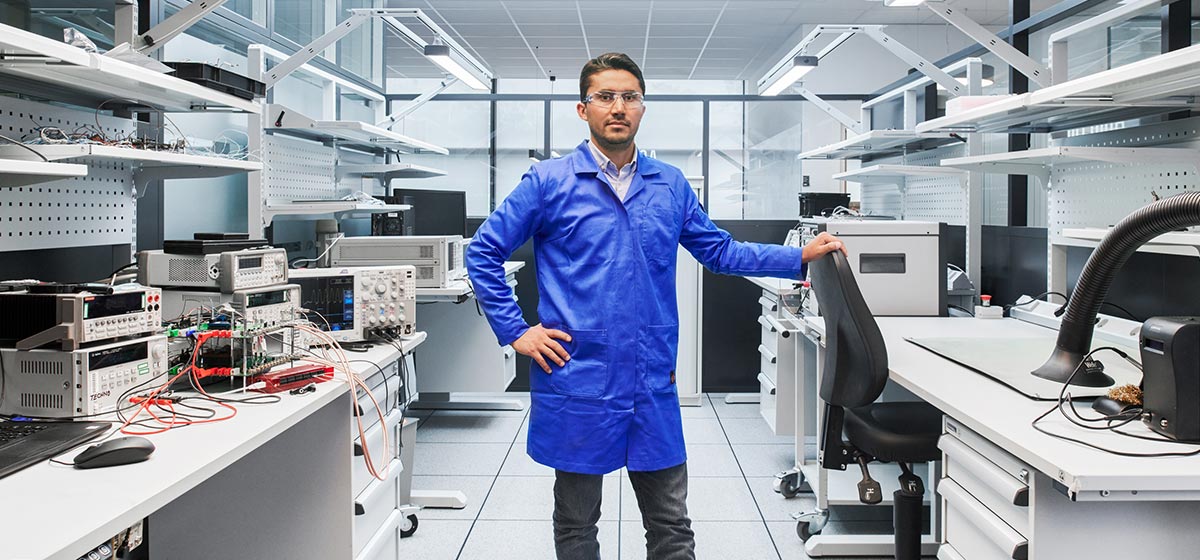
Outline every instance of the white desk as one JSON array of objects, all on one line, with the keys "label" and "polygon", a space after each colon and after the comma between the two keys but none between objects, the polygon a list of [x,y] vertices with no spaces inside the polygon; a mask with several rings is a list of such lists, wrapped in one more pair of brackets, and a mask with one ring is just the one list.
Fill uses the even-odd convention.
[{"label": "white desk", "polygon": [[[968,318],[877,318],[887,345],[891,378],[975,434],[1036,470],[1028,478],[1030,496],[1024,536],[1028,538],[1030,560],[1074,558],[1190,558],[1200,546],[1200,532],[1195,531],[1195,520],[1200,518],[1200,457],[1176,458],[1134,458],[1117,456],[1054,438],[1033,430],[1030,423],[1054,404],[1030,399],[986,377],[903,340],[907,337],[984,337],[996,339],[1054,333],[1045,328],[1013,319],[983,320]],[[1191,450],[1197,447],[1137,440],[1120,435],[1079,429],[1057,414],[1050,415],[1040,425],[1052,431],[1114,449],[1138,453]],[[816,334],[825,331],[822,318],[807,318],[807,324]],[[1131,433],[1154,435],[1137,421],[1123,428]]]},{"label": "white desk", "polygon": [[[148,437],[157,449],[147,462],[108,468],[79,470],[46,462],[0,479],[0,540],[5,546],[0,556],[20,560],[60,559],[73,560],[144,518],[149,518],[150,551],[157,558],[351,558],[352,550],[353,495],[351,482],[352,460],[346,435],[352,400],[348,385],[338,380],[319,384],[315,393],[297,396],[281,393],[281,402],[265,405],[237,405],[237,416],[228,421],[176,429]],[[383,344],[363,354],[350,354],[350,360],[366,360],[382,365],[394,362],[401,356],[395,348]],[[423,342],[423,335],[404,342],[406,353]],[[350,364],[367,377],[374,365]],[[68,461],[78,450],[59,457]]]},{"label": "white desk", "polygon": [[[507,346],[500,347],[489,324],[472,300],[474,291],[466,280],[459,280],[444,288],[418,288],[417,329],[429,333],[429,339],[417,356],[422,374],[417,381],[418,400],[411,405],[415,409],[489,410],[523,410],[523,403],[511,399],[471,398],[457,393],[503,393],[516,377],[516,352]],[[525,262],[509,261],[504,264],[507,283],[515,289],[517,283],[514,274],[525,266]]]}]

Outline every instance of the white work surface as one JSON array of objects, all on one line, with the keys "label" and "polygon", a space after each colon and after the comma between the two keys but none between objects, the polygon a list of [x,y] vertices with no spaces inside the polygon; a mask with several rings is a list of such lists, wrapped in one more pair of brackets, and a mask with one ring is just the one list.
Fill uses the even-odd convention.
[{"label": "white work surface", "polygon": [[[417,287],[417,298],[419,302],[442,301],[459,301],[474,293],[469,282],[465,278],[451,281],[448,286],[437,288]],[[506,278],[511,284],[514,274],[525,266],[524,261],[509,261],[504,263],[504,267]]]},{"label": "white work surface", "polygon": [[[345,436],[351,409],[350,388],[343,380],[317,384],[317,392],[296,396],[283,392],[279,403],[261,405],[237,404],[237,416],[227,421],[197,425],[148,436],[157,448],[148,461],[131,465],[85,470],[44,462],[0,479],[0,493],[5,507],[0,508],[0,542],[5,544],[0,556],[19,560],[56,559],[74,560],[144,518],[151,515],[329,405],[338,417],[332,428],[338,437],[334,446],[347,463],[341,471],[298,474],[306,493],[318,479],[330,479],[344,491],[343,500],[345,535],[338,536],[330,527],[322,538],[334,541],[344,540],[348,557],[351,519],[350,443]],[[348,353],[348,359],[384,364],[397,360],[401,352],[386,343],[363,353]],[[299,465],[283,464],[273,466],[281,477],[296,478]],[[406,354],[425,340],[425,333],[418,333],[403,343]],[[194,531],[218,542],[223,536],[211,533],[209,527],[197,526]],[[216,519],[235,512],[228,511],[197,512],[199,517]],[[375,366],[362,363],[350,364],[365,377]],[[279,511],[278,518],[290,523],[296,521],[295,512]],[[82,447],[57,457],[68,462]],[[274,540],[274,536],[263,534],[263,539]],[[228,497],[231,505],[238,503],[233,497]],[[250,524],[246,530],[258,531]]]},{"label": "white work surface", "polygon": [[[1200,500],[1200,457],[1144,458],[1122,457],[1051,437],[1035,430],[1030,422],[1051,407],[1054,403],[1029,399],[997,382],[906,341],[905,337],[975,337],[996,339],[1035,336],[1050,330],[1015,319],[992,320],[968,318],[876,318],[887,345],[890,374],[892,379],[935,407],[1065,486],[1069,495],[1078,500]],[[1081,429],[1055,412],[1038,424],[1050,431],[1111,449],[1137,453],[1191,451],[1199,446],[1144,441],[1111,433]],[[1138,421],[1125,426],[1123,430],[1141,435],[1156,436]],[[824,333],[824,320],[819,317],[807,317],[806,324],[820,335]],[[1096,417],[1086,402],[1076,404],[1085,417]]]},{"label": "white work surface", "polygon": [[798,280],[790,279],[767,277],[746,277],[746,280],[759,287],[772,293],[777,295],[784,291],[793,289]]}]

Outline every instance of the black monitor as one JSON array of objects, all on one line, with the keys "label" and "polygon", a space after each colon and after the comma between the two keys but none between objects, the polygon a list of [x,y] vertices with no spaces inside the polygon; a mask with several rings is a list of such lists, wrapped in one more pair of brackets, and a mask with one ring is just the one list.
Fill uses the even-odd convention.
[{"label": "black monitor", "polygon": [[392,192],[391,200],[397,204],[410,204],[413,208],[412,216],[414,223],[412,235],[460,235],[467,236],[466,209],[465,191],[395,188]]}]

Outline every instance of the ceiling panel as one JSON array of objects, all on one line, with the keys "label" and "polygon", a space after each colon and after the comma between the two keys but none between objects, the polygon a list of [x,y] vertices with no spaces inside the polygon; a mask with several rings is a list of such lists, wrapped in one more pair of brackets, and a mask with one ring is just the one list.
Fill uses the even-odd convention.
[{"label": "ceiling panel", "polygon": [[[657,78],[690,76],[695,79],[755,79],[804,35],[802,26],[829,23],[946,25],[926,8],[885,8],[881,2],[866,0],[623,0],[601,1],[535,0],[387,0],[388,7],[420,8],[488,65],[498,78],[544,78],[548,72],[561,76],[575,75],[588,56],[610,51],[625,52]],[[394,48],[403,41],[387,33],[388,70],[412,77],[438,71],[414,51]],[[1008,0],[954,0],[955,6],[983,25],[1007,25]],[[1032,0],[1034,14],[1054,5],[1058,0]]]}]

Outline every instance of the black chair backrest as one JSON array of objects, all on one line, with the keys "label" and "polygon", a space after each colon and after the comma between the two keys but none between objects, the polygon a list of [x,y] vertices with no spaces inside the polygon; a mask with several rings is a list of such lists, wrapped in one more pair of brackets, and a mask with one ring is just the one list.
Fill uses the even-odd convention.
[{"label": "black chair backrest", "polygon": [[887,352],[884,340],[854,277],[852,268],[846,256],[839,252],[833,252],[810,263],[812,274],[812,287],[816,293],[819,310],[825,321],[826,330],[824,338],[826,349],[820,396],[823,401],[832,405],[848,408],[857,408],[874,402],[882,392],[888,378]]}]

